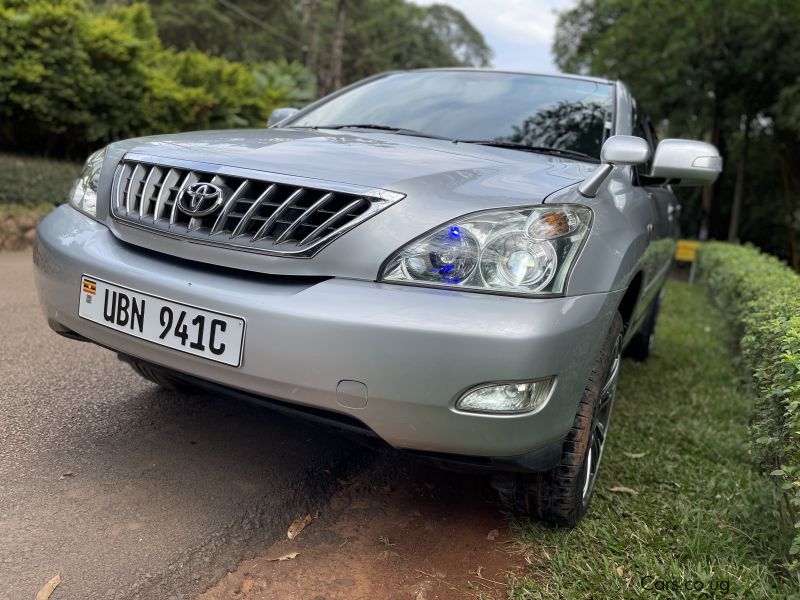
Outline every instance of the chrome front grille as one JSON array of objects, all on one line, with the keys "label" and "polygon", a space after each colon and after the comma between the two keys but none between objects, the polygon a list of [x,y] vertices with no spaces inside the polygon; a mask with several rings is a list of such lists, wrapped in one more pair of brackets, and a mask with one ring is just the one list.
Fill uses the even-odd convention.
[{"label": "chrome front grille", "polygon": [[[185,238],[202,243],[296,257],[310,257],[338,236],[404,197],[400,193],[203,163],[193,163],[134,154],[126,156],[117,167],[112,190],[112,214],[117,220],[166,235]],[[203,183],[211,184],[208,189],[221,190],[221,204],[208,214],[191,215],[192,204],[185,197]]]}]

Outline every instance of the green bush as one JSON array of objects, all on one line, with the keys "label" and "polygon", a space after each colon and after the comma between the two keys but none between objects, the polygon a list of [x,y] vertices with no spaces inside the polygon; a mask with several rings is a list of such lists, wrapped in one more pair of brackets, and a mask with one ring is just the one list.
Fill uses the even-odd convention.
[{"label": "green bush", "polygon": [[761,467],[774,478],[784,492],[785,504],[780,507],[780,513],[788,531],[795,531],[790,552],[793,558],[791,568],[800,569],[800,487],[800,277],[777,258],[764,254],[754,247],[717,243],[702,245],[698,255],[698,272],[709,288],[715,300],[727,314],[738,331],[743,360],[753,377],[758,397],[751,425],[753,454]]},{"label": "green bush", "polygon": [[80,163],[12,155],[0,153],[0,180],[7,183],[0,188],[0,209],[13,205],[21,205],[28,208],[44,204],[58,204],[66,202],[71,187],[82,167]]},{"label": "green bush", "polygon": [[314,97],[314,80],[300,64],[282,62],[250,65],[208,56],[194,49],[179,52],[163,48],[147,4],[115,5],[108,9],[90,9],[85,0],[5,0],[0,3],[0,148],[55,155],[85,157],[89,151],[115,139],[193,129],[256,126],[264,126],[272,109]]}]

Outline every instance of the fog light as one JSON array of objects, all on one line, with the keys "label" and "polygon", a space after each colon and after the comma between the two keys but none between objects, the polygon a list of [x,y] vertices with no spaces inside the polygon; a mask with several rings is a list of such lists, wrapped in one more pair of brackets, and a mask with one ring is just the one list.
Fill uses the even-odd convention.
[{"label": "fog light", "polygon": [[547,401],[554,379],[553,377],[534,381],[519,383],[487,384],[474,388],[461,397],[456,404],[456,408],[463,411],[489,413],[512,414],[530,412],[542,407]]}]

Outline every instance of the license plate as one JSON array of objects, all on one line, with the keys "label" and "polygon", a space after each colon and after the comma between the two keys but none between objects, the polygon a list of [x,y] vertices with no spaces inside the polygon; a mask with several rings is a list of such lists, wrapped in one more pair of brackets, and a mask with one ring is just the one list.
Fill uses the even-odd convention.
[{"label": "license plate", "polygon": [[238,367],[241,363],[241,356],[246,322],[241,318],[172,301],[111,283],[92,276],[83,275],[81,282],[79,313],[80,317],[132,336],[163,346],[218,362]]}]

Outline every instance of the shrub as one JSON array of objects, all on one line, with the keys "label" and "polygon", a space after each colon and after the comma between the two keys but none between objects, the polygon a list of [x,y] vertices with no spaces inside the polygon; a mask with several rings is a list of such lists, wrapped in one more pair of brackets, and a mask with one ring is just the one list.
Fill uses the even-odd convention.
[{"label": "shrub", "polygon": [[776,258],[762,253],[754,247],[717,243],[702,245],[698,255],[698,272],[709,288],[714,299],[727,314],[738,331],[743,360],[752,375],[758,397],[751,425],[753,454],[763,470],[771,475],[782,489],[785,503],[779,510],[787,530],[795,532],[790,552],[793,559],[791,569],[800,569],[800,494],[800,277]]},{"label": "shrub", "polygon": [[9,183],[0,188],[0,209],[12,205],[22,205],[29,208],[44,204],[54,205],[66,202],[71,187],[82,167],[80,163],[12,155],[0,153],[0,180]]},{"label": "shrub", "polygon": [[208,56],[194,49],[179,52],[163,48],[147,4],[115,5],[103,10],[90,9],[85,0],[5,0],[0,3],[0,148],[84,158],[91,150],[115,139],[192,129],[253,126],[264,126],[273,107],[301,102],[315,93],[313,77],[298,63],[263,63],[251,65]]}]

